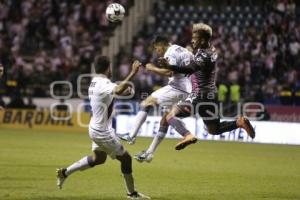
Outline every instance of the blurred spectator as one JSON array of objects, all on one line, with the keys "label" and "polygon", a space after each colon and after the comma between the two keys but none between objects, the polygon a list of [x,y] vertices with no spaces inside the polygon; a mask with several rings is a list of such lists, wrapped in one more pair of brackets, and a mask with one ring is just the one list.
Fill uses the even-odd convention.
[{"label": "blurred spectator", "polygon": [[227,101],[228,93],[229,92],[228,87],[224,84],[219,84],[218,89],[218,98],[219,102],[223,103],[224,105]]},{"label": "blurred spectator", "polygon": [[0,109],[2,109],[6,107],[6,105],[3,99],[2,98],[1,94],[0,96]]},{"label": "blurred spectator", "polygon": [[17,108],[21,109],[26,107],[25,106],[23,99],[21,95],[16,95],[18,94],[14,95],[11,99],[10,102],[7,106],[7,108]]},{"label": "blurred spectator", "polygon": [[55,107],[57,111],[68,111],[69,110],[69,106],[65,103],[65,99],[60,99],[59,102],[59,104]]},{"label": "blurred spectator", "polygon": [[28,101],[25,107],[27,109],[36,109],[37,106],[33,103],[33,101],[32,97],[28,97],[27,101],[28,99]]},{"label": "blurred spectator", "polygon": [[4,68],[2,64],[0,62],[0,77],[1,79],[4,73]]}]

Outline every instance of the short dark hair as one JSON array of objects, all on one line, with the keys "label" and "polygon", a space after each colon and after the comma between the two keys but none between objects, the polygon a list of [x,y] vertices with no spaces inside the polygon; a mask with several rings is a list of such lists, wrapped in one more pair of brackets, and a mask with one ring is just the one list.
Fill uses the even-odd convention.
[{"label": "short dark hair", "polygon": [[209,41],[211,39],[212,35],[212,28],[208,25],[203,23],[199,23],[197,24],[193,24],[193,28],[192,32],[195,33],[196,33],[207,41]]},{"label": "short dark hair", "polygon": [[157,37],[156,35],[152,41],[152,45],[155,45],[161,43],[159,44],[164,44],[165,45],[169,44],[169,40],[167,36],[163,35],[157,35]]},{"label": "short dark hair", "polygon": [[94,64],[96,74],[97,73],[103,73],[109,68],[110,64],[109,58],[105,56],[101,56],[97,57]]}]

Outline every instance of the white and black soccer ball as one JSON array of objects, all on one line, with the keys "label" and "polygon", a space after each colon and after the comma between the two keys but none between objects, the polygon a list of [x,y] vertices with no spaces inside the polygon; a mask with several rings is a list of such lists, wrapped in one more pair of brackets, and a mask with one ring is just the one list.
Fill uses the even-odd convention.
[{"label": "white and black soccer ball", "polygon": [[125,9],[121,4],[115,3],[113,3],[109,5],[108,6],[106,9],[106,18],[111,22],[118,22],[122,21],[125,15]]}]

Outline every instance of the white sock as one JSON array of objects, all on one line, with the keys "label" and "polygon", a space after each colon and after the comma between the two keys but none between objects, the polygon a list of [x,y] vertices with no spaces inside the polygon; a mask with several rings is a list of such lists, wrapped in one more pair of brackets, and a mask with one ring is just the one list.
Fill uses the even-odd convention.
[{"label": "white sock", "polygon": [[135,119],[135,121],[132,132],[130,133],[130,137],[133,138],[135,138],[137,136],[138,132],[142,125],[145,121],[147,117],[147,112],[143,111],[139,111]]},{"label": "white sock", "polygon": [[154,138],[151,144],[147,150],[146,153],[150,153],[153,154],[157,148],[158,146],[164,138],[164,137],[166,133],[160,132],[154,137]]},{"label": "white sock", "polygon": [[79,170],[82,171],[86,169],[93,167],[91,165],[90,167],[88,160],[88,156],[87,156],[85,157],[84,157],[80,160],[74,163],[68,167],[67,168],[65,172],[65,175],[69,176],[70,175],[75,172]]},{"label": "white sock", "polygon": [[132,174],[123,174],[123,175],[125,182],[126,187],[128,194],[130,194],[134,192],[135,190],[134,183],[134,179]]}]

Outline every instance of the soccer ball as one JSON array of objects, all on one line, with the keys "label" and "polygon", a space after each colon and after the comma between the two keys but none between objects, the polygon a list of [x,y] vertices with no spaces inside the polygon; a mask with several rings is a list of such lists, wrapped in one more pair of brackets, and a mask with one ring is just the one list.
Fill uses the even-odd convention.
[{"label": "soccer ball", "polygon": [[121,4],[115,3],[113,3],[109,5],[108,6],[106,9],[106,18],[111,22],[118,22],[123,20],[125,13],[125,9]]}]

